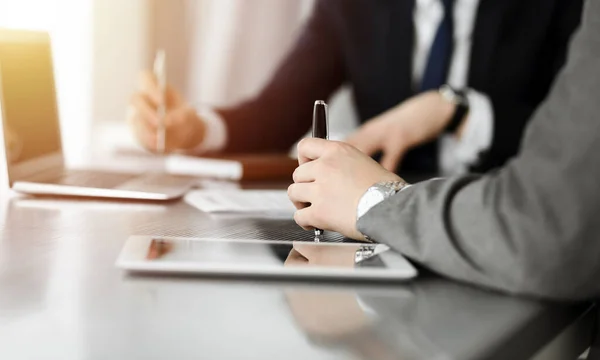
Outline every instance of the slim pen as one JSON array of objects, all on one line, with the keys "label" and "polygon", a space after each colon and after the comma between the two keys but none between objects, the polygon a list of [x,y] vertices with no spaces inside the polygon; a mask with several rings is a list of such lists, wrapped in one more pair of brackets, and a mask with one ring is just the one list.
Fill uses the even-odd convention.
[{"label": "slim pen", "polygon": [[[328,107],[325,101],[317,100],[314,105],[313,116],[313,125],[312,134],[313,138],[328,139]],[[315,234],[315,242],[319,242],[324,232],[321,229],[315,228],[314,232]]]},{"label": "slim pen", "polygon": [[154,64],[154,73],[159,89],[161,97],[161,101],[157,110],[159,121],[157,128],[157,141],[156,148],[158,153],[164,154],[166,149],[166,132],[165,119],[167,110],[166,107],[166,89],[167,85],[166,72],[166,52],[162,49],[157,52]]}]

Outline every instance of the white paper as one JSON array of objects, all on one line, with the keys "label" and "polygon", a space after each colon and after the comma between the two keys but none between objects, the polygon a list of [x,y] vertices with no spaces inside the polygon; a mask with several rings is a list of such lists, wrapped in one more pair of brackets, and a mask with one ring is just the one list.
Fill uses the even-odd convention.
[{"label": "white paper", "polygon": [[232,180],[241,180],[243,173],[243,168],[241,163],[237,161],[211,159],[180,155],[171,155],[166,158],[165,168],[167,173],[175,175],[184,175]]},{"label": "white paper", "polygon": [[210,213],[266,213],[293,214],[296,210],[294,206],[287,196],[287,192],[283,190],[197,190],[188,193],[185,197],[186,202],[202,211]]}]

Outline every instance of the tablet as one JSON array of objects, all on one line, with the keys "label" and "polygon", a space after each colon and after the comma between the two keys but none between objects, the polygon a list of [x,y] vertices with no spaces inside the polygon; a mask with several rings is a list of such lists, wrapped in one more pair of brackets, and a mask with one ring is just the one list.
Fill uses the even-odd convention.
[{"label": "tablet", "polygon": [[382,244],[358,243],[326,243],[253,240],[232,240],[201,238],[176,238],[141,236],[133,236],[127,240],[116,262],[117,267],[134,272],[168,273],[242,276],[258,276],[286,278],[381,280],[408,280],[417,276],[417,271],[404,257]]}]

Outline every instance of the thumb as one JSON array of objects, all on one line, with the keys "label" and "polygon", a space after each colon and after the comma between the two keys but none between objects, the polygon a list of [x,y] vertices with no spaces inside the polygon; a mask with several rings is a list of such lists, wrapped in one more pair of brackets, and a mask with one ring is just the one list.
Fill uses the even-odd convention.
[{"label": "thumb", "polygon": [[400,147],[392,147],[394,148],[389,148],[385,150],[381,160],[381,165],[387,170],[394,173],[397,169],[404,156],[405,152],[404,148]]},{"label": "thumb", "polygon": [[167,84],[166,93],[166,99],[167,105],[166,103],[167,108],[171,109],[178,108],[182,107],[186,105],[186,101],[182,95],[176,88],[169,84]]},{"label": "thumb", "polygon": [[180,106],[179,108],[169,109],[166,115],[164,120],[165,126],[170,127],[179,127],[183,126],[186,127],[190,120],[194,119],[196,113],[192,108],[184,106]]}]

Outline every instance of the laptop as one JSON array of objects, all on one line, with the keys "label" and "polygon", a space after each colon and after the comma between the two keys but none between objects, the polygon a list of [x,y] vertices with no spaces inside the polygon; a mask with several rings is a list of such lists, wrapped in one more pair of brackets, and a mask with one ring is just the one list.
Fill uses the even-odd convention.
[{"label": "laptop", "polygon": [[62,147],[50,38],[48,33],[27,31],[0,29],[0,115],[2,123],[4,149],[9,185],[13,190],[23,193],[35,195],[75,196],[162,201],[175,199],[183,196],[193,185],[195,181],[192,177],[170,175],[159,173],[135,174],[101,171],[66,169]]}]

